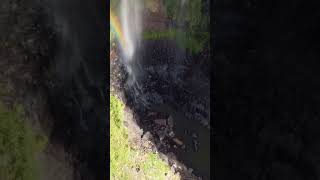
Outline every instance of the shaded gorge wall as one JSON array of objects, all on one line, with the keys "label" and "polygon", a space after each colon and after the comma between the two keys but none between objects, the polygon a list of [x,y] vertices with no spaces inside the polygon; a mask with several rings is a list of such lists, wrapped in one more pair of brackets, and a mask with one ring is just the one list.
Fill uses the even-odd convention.
[{"label": "shaded gorge wall", "polygon": [[49,1],[38,1],[45,9],[49,16],[49,22],[55,32],[56,40],[56,47],[53,61],[50,65],[50,82],[48,86],[50,108],[54,117],[54,122],[52,138],[64,144],[68,151],[73,154],[75,157],[88,167],[78,167],[81,174],[82,179],[102,179],[107,177],[105,171],[107,167],[105,155],[109,144],[107,144],[107,125],[108,119],[107,98],[108,78],[107,57],[107,43],[108,41],[106,25],[107,9],[105,1],[95,1],[75,0],[63,1],[65,0]]}]

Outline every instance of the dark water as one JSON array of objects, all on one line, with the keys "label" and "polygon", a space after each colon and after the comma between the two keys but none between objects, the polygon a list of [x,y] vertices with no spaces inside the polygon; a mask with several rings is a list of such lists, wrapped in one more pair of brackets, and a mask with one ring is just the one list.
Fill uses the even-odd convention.
[{"label": "dark water", "polygon": [[[183,141],[184,145],[186,146],[185,149],[178,148],[176,152],[179,161],[183,162],[185,164],[189,167],[193,169],[194,174],[201,177],[204,180],[210,180],[210,131],[199,123],[191,119],[186,118],[179,110],[173,108],[168,104],[163,105],[159,105],[152,108],[154,110],[158,112],[162,112],[170,114],[173,118],[174,122],[174,126],[173,131],[178,138]],[[195,149],[195,138],[192,137],[192,134],[196,134],[197,149]]]},{"label": "dark water", "polygon": [[108,83],[107,52],[107,26],[106,1],[64,0],[47,1],[37,1],[45,10],[48,16],[49,25],[55,34],[55,38],[56,48],[53,50],[55,55],[50,65],[50,83],[48,84],[49,100],[52,114],[55,120],[53,130],[52,139],[63,143],[67,149],[71,153],[85,165],[75,168],[79,171],[83,179],[106,179],[107,158],[105,160],[105,153],[109,144],[107,144],[107,121],[108,113],[106,104],[109,97],[107,94]]}]

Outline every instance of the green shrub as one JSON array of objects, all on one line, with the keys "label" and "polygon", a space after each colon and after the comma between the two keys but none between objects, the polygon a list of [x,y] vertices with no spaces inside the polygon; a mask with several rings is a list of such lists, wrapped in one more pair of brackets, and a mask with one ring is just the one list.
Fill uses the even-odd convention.
[{"label": "green shrub", "polygon": [[26,123],[24,118],[22,118],[23,111],[21,106],[17,106],[12,110],[10,110],[0,103],[0,179],[7,180],[35,180],[38,178],[37,173],[37,164],[35,160],[35,154],[43,149],[47,143],[47,139],[43,136],[37,135],[33,132],[31,127]]}]

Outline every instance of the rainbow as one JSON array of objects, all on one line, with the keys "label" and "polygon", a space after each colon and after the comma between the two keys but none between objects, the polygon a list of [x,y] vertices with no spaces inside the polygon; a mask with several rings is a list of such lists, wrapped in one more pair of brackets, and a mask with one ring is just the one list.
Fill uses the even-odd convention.
[{"label": "rainbow", "polygon": [[126,49],[127,44],[123,34],[120,22],[111,9],[110,10],[110,26],[111,30],[115,33],[116,37],[118,40],[122,48]]}]

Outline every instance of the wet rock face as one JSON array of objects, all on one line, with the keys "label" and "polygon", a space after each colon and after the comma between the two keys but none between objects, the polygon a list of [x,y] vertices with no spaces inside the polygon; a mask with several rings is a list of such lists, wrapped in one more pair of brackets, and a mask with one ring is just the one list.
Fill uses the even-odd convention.
[{"label": "wet rock face", "polygon": [[50,108],[55,120],[54,123],[53,138],[65,145],[69,152],[75,155],[77,159],[85,164],[89,170],[81,170],[81,176],[85,179],[91,174],[95,175],[94,179],[105,179],[106,174],[105,171],[106,164],[105,153],[107,149],[106,137],[108,112],[106,108],[107,101],[108,76],[106,46],[107,41],[106,34],[108,32],[105,25],[106,9],[105,1],[90,1],[78,0],[65,1],[61,0],[55,1],[45,1],[38,2],[46,11],[49,17],[48,21],[56,34],[57,47],[54,55],[54,59],[51,65],[52,73],[50,86],[48,86]]},{"label": "wet rock face", "polygon": [[[174,42],[170,41],[146,41],[142,48],[143,50],[136,55],[140,58],[128,65],[133,68],[133,74],[128,73],[128,83],[125,87],[125,91],[129,99],[131,99],[132,103],[137,104],[137,107],[148,108],[162,104],[169,104],[184,113],[186,117],[202,123],[203,125],[208,126],[209,122],[210,103],[209,100],[209,78],[201,67],[201,63],[206,61],[205,56],[196,57],[189,55],[184,51],[178,48]],[[133,84],[130,84],[130,76],[135,76],[135,81],[132,80]]]}]

